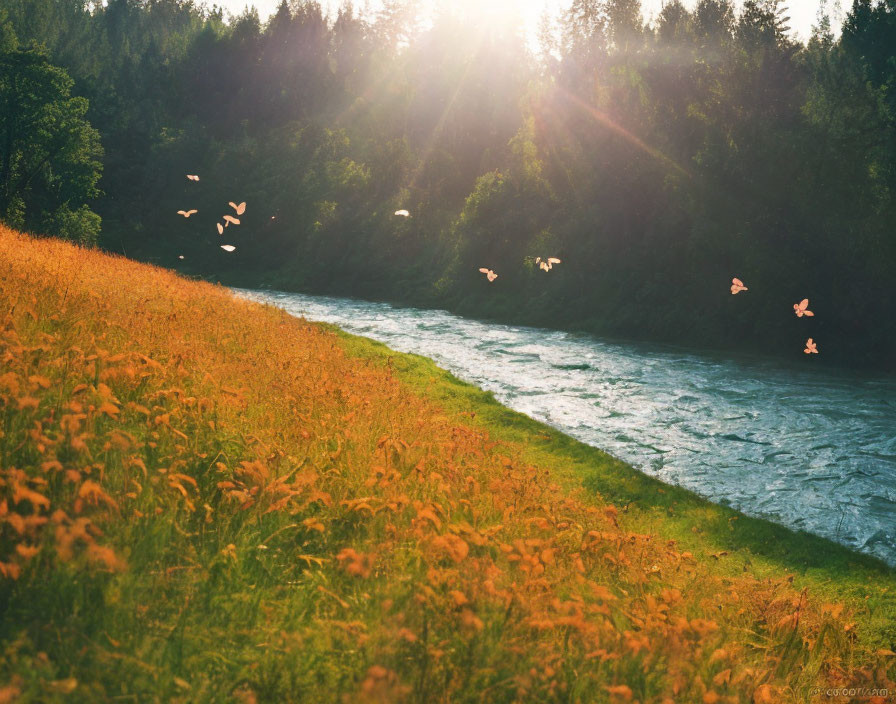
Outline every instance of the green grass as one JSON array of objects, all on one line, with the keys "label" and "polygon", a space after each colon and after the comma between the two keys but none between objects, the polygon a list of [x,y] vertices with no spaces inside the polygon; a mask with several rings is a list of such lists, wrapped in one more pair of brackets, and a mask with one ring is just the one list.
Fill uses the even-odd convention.
[{"label": "green grass", "polygon": [[668,485],[613,457],[497,402],[493,395],[461,380],[423,356],[396,352],[381,343],[347,333],[332,325],[348,354],[388,365],[411,390],[430,399],[467,422],[488,431],[493,438],[526,447],[525,460],[535,465],[548,466],[568,490],[582,485],[605,501],[622,507],[632,531],[657,534],[676,543],[699,559],[717,560],[720,573],[733,576],[747,572],[763,578],[791,574],[795,588],[807,588],[824,599],[858,604],[858,625],[872,646],[896,650],[896,570],[876,558],[859,553],[829,540],[803,531],[797,532],[764,519],[747,516],[733,509],[715,504],[684,488]]}]

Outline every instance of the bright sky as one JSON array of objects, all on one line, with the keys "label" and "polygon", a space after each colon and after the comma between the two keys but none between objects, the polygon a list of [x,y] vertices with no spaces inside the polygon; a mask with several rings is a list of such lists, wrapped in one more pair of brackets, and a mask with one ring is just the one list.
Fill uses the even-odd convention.
[{"label": "bright sky", "polygon": [[[494,0],[481,0],[482,6],[510,4],[521,14],[530,34],[534,34],[539,19],[544,10],[548,9],[555,14],[569,7],[570,0]],[[812,26],[816,21],[819,4],[819,0],[782,0],[782,5],[787,8],[792,31],[802,40],[808,39]],[[239,14],[247,5],[255,5],[263,21],[279,6],[280,0],[208,0],[209,5],[216,4],[235,14]],[[646,20],[655,17],[663,6],[663,0],[642,0],[642,11]],[[320,0],[325,9],[329,9],[334,16],[343,0]],[[376,0],[367,0],[371,9],[375,11],[380,3]],[[457,0],[427,0],[433,7],[441,1],[455,2]],[[685,5],[692,7],[696,4],[697,0],[684,0]],[[365,0],[356,0],[355,7],[364,7]],[[736,0],[736,4],[740,5],[740,0]]]}]

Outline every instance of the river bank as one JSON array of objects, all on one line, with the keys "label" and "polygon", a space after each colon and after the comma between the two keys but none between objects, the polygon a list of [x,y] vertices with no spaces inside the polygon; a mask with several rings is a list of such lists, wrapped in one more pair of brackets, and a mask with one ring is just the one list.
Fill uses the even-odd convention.
[{"label": "river bank", "polygon": [[484,323],[436,310],[424,310],[358,300],[267,291],[239,293],[252,299],[272,303],[294,314],[340,326],[347,331],[373,338],[397,350],[425,355],[464,380],[493,393],[499,402],[592,446],[598,447],[663,481],[688,488],[706,498],[796,529],[812,532],[896,564],[896,401],[896,381],[887,377],[819,369],[804,355],[791,364],[746,358],[699,355],[683,349],[615,342],[552,330]]}]

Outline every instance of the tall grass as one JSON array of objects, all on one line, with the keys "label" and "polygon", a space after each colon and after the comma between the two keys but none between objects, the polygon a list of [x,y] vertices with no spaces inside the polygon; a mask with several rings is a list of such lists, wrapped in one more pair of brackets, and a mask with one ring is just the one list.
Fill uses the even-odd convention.
[{"label": "tall grass", "polygon": [[[647,481],[631,469],[508,414],[427,364],[233,297],[225,290],[130,261],[0,230],[0,701],[475,702],[806,702],[814,686],[896,687],[889,633],[879,610],[892,607],[893,573],[859,558],[848,590],[824,585],[824,570],[793,576],[776,555],[756,551],[757,570],[734,568],[692,521],[685,533],[681,515],[718,519],[715,509],[671,489],[669,507],[606,500]],[[574,463],[599,484],[603,498],[575,477]],[[874,611],[856,591],[867,581]]]}]

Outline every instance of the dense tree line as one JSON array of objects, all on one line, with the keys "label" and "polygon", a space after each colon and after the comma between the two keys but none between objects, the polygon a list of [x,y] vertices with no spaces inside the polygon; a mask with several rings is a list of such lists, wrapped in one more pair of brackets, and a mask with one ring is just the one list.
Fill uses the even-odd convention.
[{"label": "dense tree line", "polygon": [[[776,0],[699,0],[692,9],[674,0],[647,26],[637,0],[574,0],[556,22],[544,21],[536,51],[513,24],[488,20],[489,8],[440,8],[425,22],[416,2],[392,0],[370,17],[347,5],[328,18],[317,3],[291,0],[264,23],[253,10],[231,19],[188,0],[111,0],[103,7],[80,0],[5,0],[0,16],[1,91],[16,60],[40,62],[77,131],[80,169],[74,175],[40,166],[55,189],[52,204],[32,187],[27,208],[0,182],[1,217],[32,229],[86,239],[103,222],[98,242],[107,249],[225,281],[398,300],[481,316],[630,337],[799,355],[806,337],[817,339],[822,359],[896,369],[896,305],[891,291],[896,259],[896,1],[854,0],[841,28],[832,27],[822,5],[814,34],[805,46],[792,40],[784,11]],[[250,203],[241,225],[225,232],[238,251],[225,254],[214,226],[232,199]],[[791,305],[809,296],[816,318],[796,320]],[[559,256],[564,262],[547,273],[534,266],[536,256]],[[751,291],[732,297],[727,288],[733,275],[744,279]],[[500,277],[489,285],[478,267],[493,268]],[[174,213],[183,207],[200,211],[187,221]],[[200,183],[186,182],[186,173],[200,173]],[[407,207],[410,219],[392,215]]]}]

